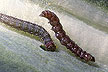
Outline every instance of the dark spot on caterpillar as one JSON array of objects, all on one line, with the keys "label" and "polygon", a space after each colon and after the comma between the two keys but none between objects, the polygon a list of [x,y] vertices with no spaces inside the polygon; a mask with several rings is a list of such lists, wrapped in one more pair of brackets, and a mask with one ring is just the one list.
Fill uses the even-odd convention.
[{"label": "dark spot on caterpillar", "polygon": [[44,45],[46,46],[41,45],[40,47],[45,50],[48,51],[55,51],[56,47],[54,44],[54,43],[51,38],[49,34],[43,27],[33,23],[26,21],[16,18],[15,18],[11,16],[10,16],[0,13],[0,21],[15,28],[29,33],[37,36],[41,37],[44,42]]},{"label": "dark spot on caterpillar", "polygon": [[74,54],[78,56],[82,59],[83,59],[88,62],[88,61],[92,61],[95,62],[95,58],[90,54],[85,51],[84,51],[76,44],[75,43],[75,42],[70,39],[69,36],[68,37],[63,29],[58,17],[52,12],[48,10],[46,10],[44,11],[39,15],[42,17],[44,17],[48,19],[50,24],[52,25],[52,29],[55,33],[55,35],[57,38],[58,40],[59,38],[60,43],[65,46],[68,48],[66,49],[68,49],[74,53]]}]

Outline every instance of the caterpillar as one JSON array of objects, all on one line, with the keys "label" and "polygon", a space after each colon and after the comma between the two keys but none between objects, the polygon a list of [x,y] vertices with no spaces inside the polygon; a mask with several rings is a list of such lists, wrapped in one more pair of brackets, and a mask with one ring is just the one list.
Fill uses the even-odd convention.
[{"label": "caterpillar", "polygon": [[39,15],[42,17],[44,17],[48,19],[50,24],[51,24],[52,28],[52,29],[55,33],[55,35],[62,45],[66,46],[67,50],[68,49],[77,56],[86,61],[86,62],[90,61],[95,62],[95,58],[90,54],[85,51],[82,50],[74,41],[70,39],[68,35],[65,34],[67,33],[63,30],[63,26],[61,24],[59,18],[56,16],[57,15],[52,12],[48,10],[46,10],[44,11]]},{"label": "caterpillar", "polygon": [[55,51],[56,47],[53,41],[52,40],[50,35],[49,34],[43,27],[33,23],[19,19],[14,17],[10,16],[0,13],[0,22],[4,23],[5,24],[13,27],[19,30],[21,30],[25,32],[27,32],[36,36],[38,36],[43,40],[44,44],[45,45],[41,45],[40,47],[45,50],[48,51]]}]

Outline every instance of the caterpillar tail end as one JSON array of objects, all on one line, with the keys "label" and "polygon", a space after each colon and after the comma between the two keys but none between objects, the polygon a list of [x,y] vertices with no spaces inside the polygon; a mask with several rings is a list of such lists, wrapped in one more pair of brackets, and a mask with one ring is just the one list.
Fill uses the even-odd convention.
[{"label": "caterpillar tail end", "polygon": [[93,62],[95,62],[95,58],[93,56],[91,60]]}]

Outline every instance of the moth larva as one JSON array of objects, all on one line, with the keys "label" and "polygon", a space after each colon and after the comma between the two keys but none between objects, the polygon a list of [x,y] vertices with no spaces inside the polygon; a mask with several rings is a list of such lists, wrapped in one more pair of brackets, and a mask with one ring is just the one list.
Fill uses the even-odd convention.
[{"label": "moth larva", "polygon": [[[40,37],[43,39],[45,47],[44,49],[48,51],[55,51],[56,47],[54,44],[54,43],[51,38],[49,34],[43,27],[33,23],[19,19],[14,17],[10,16],[0,13],[0,21],[15,28],[16,28],[29,33]],[[41,45],[41,47],[42,47],[42,46]]]},{"label": "moth larva", "polygon": [[58,40],[59,38],[60,43],[65,46],[68,48],[66,49],[68,49],[74,53],[74,54],[78,56],[82,59],[83,59],[88,62],[88,61],[92,61],[95,62],[95,58],[90,54],[85,51],[84,51],[76,44],[75,43],[75,42],[70,39],[68,35],[66,35],[65,31],[64,31],[62,26],[60,22],[58,17],[52,12],[48,10],[43,11],[40,15],[42,17],[44,17],[48,19],[50,24],[52,25],[52,29],[55,33],[55,35],[57,38]]}]

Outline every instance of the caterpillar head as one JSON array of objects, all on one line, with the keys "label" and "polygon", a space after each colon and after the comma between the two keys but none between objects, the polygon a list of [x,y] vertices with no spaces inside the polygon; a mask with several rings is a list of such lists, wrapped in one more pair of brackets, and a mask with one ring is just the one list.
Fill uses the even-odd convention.
[{"label": "caterpillar head", "polygon": [[43,11],[39,16],[44,17],[48,19],[50,19],[53,15],[53,13],[51,11],[47,10]]},{"label": "caterpillar head", "polygon": [[49,41],[51,42],[47,42],[45,45],[47,51],[55,51],[56,47],[53,42],[54,41]]},{"label": "caterpillar head", "polygon": [[42,12],[39,16],[44,17],[48,19],[50,24],[53,26],[55,26],[59,25],[60,21],[59,23],[59,18],[52,12],[48,10],[46,10]]}]

